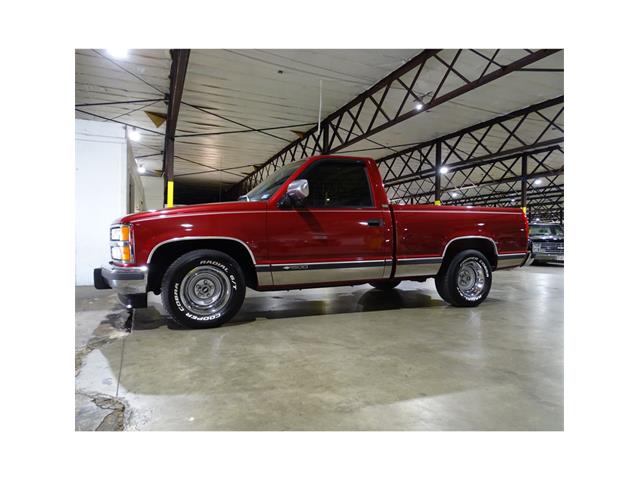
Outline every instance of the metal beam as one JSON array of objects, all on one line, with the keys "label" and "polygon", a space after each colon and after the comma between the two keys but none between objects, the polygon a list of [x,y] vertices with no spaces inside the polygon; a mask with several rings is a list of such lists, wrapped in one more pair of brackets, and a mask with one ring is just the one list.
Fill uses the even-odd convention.
[{"label": "metal beam", "polygon": [[441,174],[442,163],[442,159],[441,155],[442,145],[440,141],[436,145],[436,151],[435,174],[435,204],[437,205],[441,204],[441,197],[442,191],[441,184],[441,180],[442,172]]},{"label": "metal beam", "polygon": [[[505,155],[517,153],[562,143],[563,139],[562,135],[549,138],[552,130],[563,133],[562,129],[557,123],[558,116],[563,112],[563,96],[559,96],[462,129],[457,131],[416,145],[386,156],[377,160],[386,185],[408,181],[433,173],[435,166],[431,155],[435,144],[442,143],[448,151],[443,163],[449,166],[449,158],[459,159],[459,163],[475,160],[489,160]],[[527,119],[535,120],[535,123],[527,123],[528,128],[537,128],[535,134],[523,139],[517,134]],[[490,146],[488,139],[507,135],[497,147]],[[509,122],[517,121],[515,128],[508,128]],[[459,146],[465,144],[470,151],[466,152]],[[515,147],[506,148],[515,143]]]},{"label": "metal beam", "polygon": [[170,72],[170,87],[168,97],[168,107],[166,125],[163,164],[163,168],[165,184],[165,204],[169,207],[173,206],[174,161],[175,134],[177,125],[190,52],[188,49],[171,50],[172,62]]},{"label": "metal beam", "polygon": [[[453,172],[465,169],[471,167],[495,164],[509,159],[518,158],[528,153],[532,155],[562,150],[559,144],[564,142],[563,136],[547,141],[508,150],[502,152],[478,157],[474,160],[466,161],[461,161],[446,165],[448,171]],[[402,184],[436,175],[444,164],[441,160],[439,166],[436,152],[436,164],[431,168],[420,171],[417,174],[404,176],[390,181],[385,181],[386,187]],[[437,148],[440,144],[436,143]]]},{"label": "metal beam", "polygon": [[[444,181],[442,191],[453,191],[460,188],[471,188],[479,183],[484,185],[487,181],[491,182],[502,183],[510,181],[517,176],[518,181],[523,179],[522,172],[518,167],[522,154],[514,154],[494,159],[465,162],[459,162],[450,166],[446,175],[442,175],[435,169],[423,177],[406,182],[389,185],[385,185],[389,197],[394,200],[408,198],[416,199],[422,197],[426,202],[431,202],[431,195],[435,194],[436,180]],[[527,152],[527,156],[535,166],[527,172],[526,181],[537,178],[541,175],[554,171],[555,166],[550,165],[548,161],[552,153],[557,151],[562,152],[561,146],[554,146]]]},{"label": "metal beam", "polygon": [[[478,205],[487,204],[496,201],[508,201],[514,205],[519,199],[520,192],[519,188],[514,188],[506,191],[499,191],[487,194],[483,194],[471,196],[465,196],[461,198],[451,198],[443,201],[442,204],[459,204],[457,205],[474,204]],[[527,197],[531,200],[542,198],[547,198],[553,196],[563,196],[564,192],[564,184],[542,187],[531,189],[530,193]]]},{"label": "metal beam", "polygon": [[521,207],[525,213],[526,212],[527,202],[527,158],[528,158],[526,153],[523,153],[521,160],[521,177],[522,175],[521,184]]},{"label": "metal beam", "polygon": [[177,135],[176,134],[176,138],[192,137],[211,136],[215,136],[231,134],[246,133],[260,133],[268,131],[277,130],[288,129],[311,125],[314,123],[305,123],[301,124],[296,124],[273,127],[261,128],[257,129],[253,128],[248,128],[241,130],[235,130],[216,132],[190,133]]},{"label": "metal beam", "polygon": [[[479,188],[504,184],[515,184],[523,179],[522,175],[518,174],[510,177],[505,177],[478,182],[470,182],[452,187],[442,189],[442,193],[459,191],[464,189]],[[547,170],[529,174],[526,181],[542,178],[554,177],[556,178],[564,174],[564,168],[558,168],[560,169]],[[428,197],[435,195],[435,188],[434,190],[402,195],[394,197],[391,199],[395,201],[408,199],[415,200],[421,197]]]},{"label": "metal beam", "polygon": [[120,121],[83,110],[79,108],[74,109],[80,113],[81,113],[110,122],[120,124],[131,128],[149,133],[158,135],[162,135],[162,133],[146,128],[138,126],[125,122]]},{"label": "metal beam", "polygon": [[[419,109],[414,108],[405,113],[394,118],[374,128],[369,128],[366,132],[331,149],[331,153],[336,152],[394,125],[428,110],[477,88],[500,78],[508,74],[549,56],[559,51],[559,50],[542,49],[532,53],[510,64],[487,73],[472,81],[468,81],[460,87],[438,97],[438,90],[429,102]],[[459,50],[451,63],[450,63],[444,77],[440,83],[438,89],[442,87],[453,67],[462,50]],[[435,54],[435,58],[440,58]]]},{"label": "metal beam", "polygon": [[104,102],[88,103],[76,104],[75,107],[100,106],[107,106],[132,104],[145,103],[152,103],[164,100],[164,98],[156,98],[154,99],[127,100],[125,101],[108,101]]},{"label": "metal beam", "polygon": [[[256,171],[236,186],[238,192],[247,191],[279,167],[295,160],[324,152],[335,153],[349,146],[366,139],[390,127],[502,77],[558,52],[554,50],[523,51],[523,57],[504,66],[496,61],[499,49],[490,57],[473,50],[457,50],[451,59],[445,60],[439,50],[425,50],[333,113],[321,122],[320,134],[317,128],[310,129],[299,139],[286,146],[260,166]],[[468,78],[459,72],[458,59],[463,54],[478,59],[483,69],[476,78]],[[437,86],[432,92],[422,93],[415,90],[422,73],[429,72],[429,82]],[[405,92],[398,104],[399,97],[386,95],[391,89]],[[328,145],[322,140],[329,137]],[[421,83],[427,81],[425,73]],[[439,77],[434,78],[434,72],[438,72]],[[441,64],[447,66],[443,70]]]}]

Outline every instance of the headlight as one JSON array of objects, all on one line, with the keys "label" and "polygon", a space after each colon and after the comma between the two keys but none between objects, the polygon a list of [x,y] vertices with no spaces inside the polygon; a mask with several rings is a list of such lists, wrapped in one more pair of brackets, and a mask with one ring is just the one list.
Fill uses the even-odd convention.
[{"label": "headlight", "polygon": [[129,263],[133,262],[133,255],[131,241],[130,225],[117,225],[112,227],[110,231],[111,249],[111,259],[124,263]]},{"label": "headlight", "polygon": [[112,227],[110,232],[110,241],[130,241],[130,227],[127,225],[118,225]]}]

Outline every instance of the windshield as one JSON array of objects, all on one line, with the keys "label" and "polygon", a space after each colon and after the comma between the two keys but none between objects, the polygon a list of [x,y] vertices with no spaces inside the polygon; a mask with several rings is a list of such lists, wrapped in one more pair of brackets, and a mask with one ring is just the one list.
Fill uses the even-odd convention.
[{"label": "windshield", "polygon": [[305,160],[303,159],[291,163],[278,170],[246,194],[240,198],[241,200],[252,201],[261,201],[269,199],[278,189]]},{"label": "windshield", "polygon": [[559,225],[530,225],[529,234],[533,236],[563,236],[564,234],[563,226]]}]

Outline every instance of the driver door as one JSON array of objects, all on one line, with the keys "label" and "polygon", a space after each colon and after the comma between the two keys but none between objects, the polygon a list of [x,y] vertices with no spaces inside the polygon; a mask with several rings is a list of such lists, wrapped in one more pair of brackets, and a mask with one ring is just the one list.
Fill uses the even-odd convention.
[{"label": "driver door", "polygon": [[373,194],[366,163],[359,160],[327,158],[313,163],[296,179],[307,179],[309,186],[309,195],[299,208],[279,208],[276,201],[272,203],[267,213],[267,235],[273,284],[278,286],[357,282],[390,278],[392,262],[392,219],[388,209],[383,209]]}]

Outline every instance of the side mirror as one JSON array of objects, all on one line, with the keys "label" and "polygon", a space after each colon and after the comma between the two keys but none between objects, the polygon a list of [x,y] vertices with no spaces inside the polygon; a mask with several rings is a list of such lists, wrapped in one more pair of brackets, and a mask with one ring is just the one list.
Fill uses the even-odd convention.
[{"label": "side mirror", "polygon": [[300,180],[294,180],[288,185],[286,194],[279,203],[280,208],[288,208],[292,206],[301,206],[305,198],[307,198],[309,194],[309,187],[308,182],[305,178]]},{"label": "side mirror", "polygon": [[309,194],[309,189],[308,180],[304,179],[292,181],[288,186],[287,191],[287,196],[294,200],[303,201]]}]

